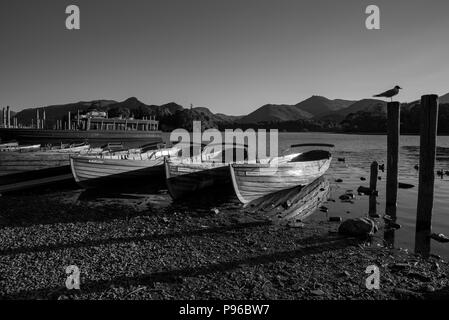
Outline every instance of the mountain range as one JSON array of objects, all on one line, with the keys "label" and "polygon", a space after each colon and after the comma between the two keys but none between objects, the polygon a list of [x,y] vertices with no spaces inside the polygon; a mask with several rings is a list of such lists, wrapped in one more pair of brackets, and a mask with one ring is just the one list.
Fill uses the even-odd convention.
[{"label": "mountain range", "polygon": [[[294,105],[282,104],[265,104],[247,115],[239,116],[233,116],[211,112],[207,107],[196,107],[186,108],[174,102],[161,105],[148,105],[133,97],[120,102],[109,100],[84,101],[60,105],[54,105],[45,107],[47,121],[54,121],[66,118],[69,111],[74,115],[79,111],[83,113],[95,109],[108,112],[110,117],[121,115],[138,118],[154,116],[160,121],[162,130],[170,130],[177,127],[189,128],[189,124],[194,120],[200,120],[205,128],[217,127],[217,124],[223,125],[230,124],[247,124],[274,123],[301,120],[320,121],[340,123],[349,115],[362,111],[373,113],[386,113],[386,102],[378,99],[364,99],[357,101],[341,99],[331,100],[322,96],[313,96]],[[36,108],[28,108],[17,113],[18,123],[31,124],[32,119],[36,119]],[[440,103],[449,103],[449,93],[440,97]],[[416,105],[420,101],[416,101],[407,105]],[[42,110],[39,115],[42,117]]]}]

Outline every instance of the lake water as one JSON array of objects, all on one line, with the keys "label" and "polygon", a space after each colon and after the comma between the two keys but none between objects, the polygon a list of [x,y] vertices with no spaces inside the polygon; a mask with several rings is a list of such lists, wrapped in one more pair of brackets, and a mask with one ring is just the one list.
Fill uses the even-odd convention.
[{"label": "lake water", "polygon": [[[343,218],[359,217],[368,215],[368,196],[357,196],[353,204],[339,201],[339,196],[350,190],[356,191],[359,186],[369,186],[370,166],[373,161],[386,165],[386,135],[357,135],[318,133],[279,133],[279,146],[281,150],[298,143],[327,143],[334,144],[332,164],[326,176],[331,183],[331,197],[337,201],[324,204],[330,209],[327,214],[317,211],[308,219],[313,220],[327,220],[329,216],[339,216]],[[418,186],[418,171],[413,167],[419,163],[419,136],[401,136],[400,140],[399,169],[399,182],[413,184],[415,188],[398,190],[397,221],[402,227],[395,232],[395,247],[414,250],[415,228]],[[449,235],[449,176],[435,178],[435,192],[433,216],[432,222],[433,232]],[[436,170],[449,170],[449,136],[440,136],[437,142],[437,157]],[[385,212],[385,197],[386,169],[385,172],[378,171],[381,179],[378,183],[379,194],[377,212],[382,216]],[[449,259],[449,244],[443,244],[432,241],[432,253],[438,254]],[[338,162],[339,157],[345,158],[345,162]],[[335,179],[342,179],[343,183],[336,183]],[[361,181],[361,177],[365,177],[367,181]],[[381,232],[376,237],[382,237]]]}]

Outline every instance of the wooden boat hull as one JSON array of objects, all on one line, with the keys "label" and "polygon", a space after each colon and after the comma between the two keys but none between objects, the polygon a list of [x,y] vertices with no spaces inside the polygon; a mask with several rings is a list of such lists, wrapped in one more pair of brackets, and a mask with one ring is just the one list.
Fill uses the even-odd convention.
[{"label": "wooden boat hull", "polygon": [[251,202],[251,206],[248,207],[249,212],[257,214],[274,222],[282,224],[285,223],[303,221],[312,214],[328,199],[330,192],[330,185],[328,180],[323,176],[304,186],[299,186],[273,193],[257,199]]},{"label": "wooden boat hull", "polygon": [[7,141],[10,140],[16,140],[22,144],[34,144],[38,143],[45,144],[49,144],[70,143],[74,141],[85,141],[94,147],[99,147],[111,142],[121,142],[127,148],[131,148],[153,142],[162,142],[161,133],[160,131],[139,131],[99,130],[90,130],[86,131],[78,130],[54,130],[34,129],[12,128],[0,128],[0,139]]},{"label": "wooden boat hull", "polygon": [[11,152],[0,153],[0,176],[24,172],[33,171],[57,167],[70,166],[70,153],[37,152],[29,152],[25,153]]},{"label": "wooden boat hull", "polygon": [[35,170],[0,176],[0,193],[13,191],[42,186],[59,182],[73,181],[73,178],[71,174],[69,165],[64,165],[66,166],[61,166],[43,169],[39,170]]},{"label": "wooden boat hull", "polygon": [[71,148],[57,149],[53,150],[22,152],[12,152],[8,151],[0,152],[0,176],[24,172],[33,171],[57,167],[70,166],[70,156],[83,152],[87,152],[89,149],[89,145],[84,145]]},{"label": "wooden boat hull", "polygon": [[107,181],[114,183],[119,182],[123,183],[128,182],[134,184],[142,184],[149,183],[149,180],[159,180],[163,183],[164,173],[164,160],[161,158],[150,160],[104,159],[98,157],[80,156],[74,156],[70,158],[70,163],[73,176],[76,182],[83,187],[106,186]]},{"label": "wooden boat hull", "polygon": [[169,160],[165,162],[166,182],[169,193],[174,200],[179,199],[208,188],[212,188],[231,186],[232,181],[229,172],[228,165],[218,163],[214,164],[190,163],[174,163]]},{"label": "wooden boat hull", "polygon": [[290,162],[279,164],[261,164],[257,163],[239,164],[233,164],[229,166],[234,190],[239,200],[245,204],[272,193],[287,189],[293,188],[297,186],[304,186],[309,184],[313,181],[325,174],[329,167],[331,162],[331,157],[313,161]]}]

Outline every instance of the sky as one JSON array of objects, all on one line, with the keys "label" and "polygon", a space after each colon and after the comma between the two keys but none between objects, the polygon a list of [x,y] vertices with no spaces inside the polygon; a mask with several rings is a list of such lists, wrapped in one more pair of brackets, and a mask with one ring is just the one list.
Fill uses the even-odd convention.
[{"label": "sky", "polygon": [[[0,4],[0,108],[9,105],[16,111],[26,108],[100,99],[124,100],[133,96],[148,104],[178,103],[184,106],[207,107],[212,111],[233,115],[246,114],[267,103],[295,104],[313,95],[354,100],[363,99],[398,85],[404,88],[398,97],[401,102],[410,102],[425,94],[445,94],[449,92],[449,0],[373,0],[311,1],[291,0],[96,0],[2,0]],[[66,7],[72,4],[80,6],[81,30],[66,30]],[[373,3],[380,8],[380,30],[367,30],[365,8]]]}]

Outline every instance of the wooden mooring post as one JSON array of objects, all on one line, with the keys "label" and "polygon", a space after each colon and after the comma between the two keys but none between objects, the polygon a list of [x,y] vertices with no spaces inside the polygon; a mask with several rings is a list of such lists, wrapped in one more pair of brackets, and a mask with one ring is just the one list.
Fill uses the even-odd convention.
[{"label": "wooden mooring post", "polygon": [[370,174],[370,191],[369,204],[369,216],[376,216],[377,214],[376,206],[377,198],[376,200],[377,194],[377,190],[378,170],[378,164],[375,160],[371,165]]},{"label": "wooden mooring post", "polygon": [[399,102],[391,102],[387,104],[387,171],[386,194],[386,214],[395,219],[396,217],[397,196],[398,184],[398,169],[399,147],[400,125],[400,106]]},{"label": "wooden mooring post", "polygon": [[421,97],[421,115],[420,138],[419,182],[416,226],[415,243],[415,253],[425,256],[430,256],[430,245],[431,223],[433,207],[435,170],[436,147],[438,112],[439,104],[437,95],[426,95]]}]

